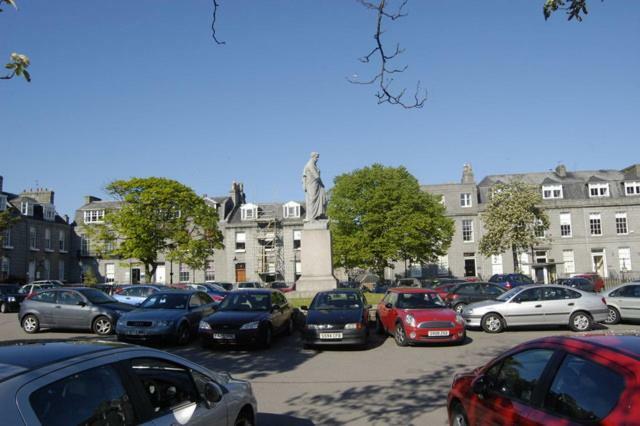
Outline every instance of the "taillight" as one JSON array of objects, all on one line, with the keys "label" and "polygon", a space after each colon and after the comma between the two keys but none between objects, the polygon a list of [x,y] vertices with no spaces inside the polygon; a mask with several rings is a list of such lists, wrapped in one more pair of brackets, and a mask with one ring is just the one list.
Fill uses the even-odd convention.
[{"label": "taillight", "polygon": [[505,282],[505,288],[509,288],[508,289],[512,288],[512,284],[509,282]]}]

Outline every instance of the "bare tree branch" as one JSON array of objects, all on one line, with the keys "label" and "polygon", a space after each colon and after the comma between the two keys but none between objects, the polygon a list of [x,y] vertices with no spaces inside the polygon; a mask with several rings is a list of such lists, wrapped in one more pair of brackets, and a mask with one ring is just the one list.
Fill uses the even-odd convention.
[{"label": "bare tree branch", "polygon": [[394,105],[398,105],[406,109],[418,108],[422,108],[427,98],[426,90],[422,91],[420,81],[417,82],[416,91],[413,97],[413,101],[406,102],[402,99],[406,92],[406,88],[394,95],[390,85],[395,80],[388,75],[393,74],[403,73],[408,67],[407,65],[400,67],[392,67],[390,62],[405,51],[397,43],[394,52],[390,54],[385,53],[385,49],[382,42],[383,28],[383,19],[386,18],[393,21],[408,15],[403,10],[409,0],[403,0],[395,12],[390,12],[387,7],[388,0],[379,0],[379,3],[373,3],[367,0],[358,0],[361,5],[370,10],[374,10],[377,12],[376,31],[374,35],[375,47],[366,55],[358,59],[363,63],[369,63],[374,56],[379,57],[380,67],[378,73],[368,80],[362,81],[357,78],[346,78],[351,84],[378,84],[378,91],[375,96],[378,98],[378,104],[387,103]]},{"label": "bare tree branch", "polygon": [[223,45],[227,43],[223,41],[222,41],[217,38],[216,29],[216,25],[217,13],[219,6],[219,4],[217,0],[213,0],[213,6],[212,21],[211,25],[212,35],[213,40],[219,45]]}]

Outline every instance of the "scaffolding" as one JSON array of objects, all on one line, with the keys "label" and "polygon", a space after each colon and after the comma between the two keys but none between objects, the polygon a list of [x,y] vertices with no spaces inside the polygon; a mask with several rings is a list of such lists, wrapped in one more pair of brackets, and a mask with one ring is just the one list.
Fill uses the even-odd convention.
[{"label": "scaffolding", "polygon": [[269,282],[279,280],[284,280],[284,273],[285,263],[284,259],[283,232],[282,224],[277,214],[278,206],[260,206],[258,209],[257,222],[257,233],[255,241],[256,265],[256,273],[261,277],[264,282]]}]

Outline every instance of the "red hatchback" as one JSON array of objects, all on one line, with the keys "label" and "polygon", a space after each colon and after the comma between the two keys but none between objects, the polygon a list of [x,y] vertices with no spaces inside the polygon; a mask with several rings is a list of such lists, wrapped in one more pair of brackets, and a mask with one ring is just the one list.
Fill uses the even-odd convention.
[{"label": "red hatchback", "polygon": [[581,424],[616,425],[640,425],[640,334],[594,334],[578,336],[560,336],[541,338],[519,345],[472,372],[455,377],[448,398],[448,412],[451,425],[543,425],[547,426]]},{"label": "red hatchback", "polygon": [[462,343],[466,337],[464,322],[463,318],[447,307],[436,291],[418,288],[393,288],[388,291],[377,307],[376,316],[376,331],[381,334],[393,333],[396,343],[400,346],[405,346],[412,343],[426,342],[449,342]]},{"label": "red hatchback", "polygon": [[604,288],[605,284],[603,279],[599,274],[595,273],[580,273],[578,274],[573,274],[572,277],[576,277],[585,278],[589,280],[593,283],[594,290],[596,293],[601,292]]}]

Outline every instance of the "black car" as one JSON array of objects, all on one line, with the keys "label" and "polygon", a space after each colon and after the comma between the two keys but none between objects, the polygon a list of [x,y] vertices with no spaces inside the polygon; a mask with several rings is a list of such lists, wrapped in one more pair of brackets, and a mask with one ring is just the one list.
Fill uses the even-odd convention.
[{"label": "black car", "polygon": [[43,290],[24,300],[21,304],[19,314],[19,322],[26,333],[37,333],[41,328],[58,329],[89,329],[100,335],[108,335],[114,331],[116,322],[120,316],[133,309],[132,306],[119,302],[103,292],[94,288],[79,287],[75,288],[54,288]]},{"label": "black car", "polygon": [[17,284],[0,284],[0,313],[7,313],[19,309],[20,303],[25,299],[25,294],[21,294],[19,291],[21,287]]},{"label": "black car", "polygon": [[534,284],[534,282],[531,277],[520,273],[514,273],[510,274],[495,274],[487,281],[498,284],[508,289],[523,285]]},{"label": "black car", "polygon": [[[306,322],[302,336],[305,346],[326,345],[366,345],[369,335],[369,306],[361,292],[356,290],[338,289],[339,290],[326,291],[317,293],[308,309]],[[305,310],[306,306],[301,308]]]},{"label": "black car", "polygon": [[228,291],[230,291],[234,290],[234,284],[229,282],[216,282],[213,284],[216,284]]},{"label": "black car", "polygon": [[557,284],[568,286],[580,290],[588,292],[595,292],[594,282],[586,278],[578,277],[573,277],[571,278],[557,279]]},{"label": "black car", "polygon": [[212,298],[214,302],[218,303],[222,301],[226,296],[229,291],[218,284],[214,283],[198,283],[196,284],[189,284],[188,287],[192,289],[202,291],[208,294]]},{"label": "black car", "polygon": [[197,333],[199,323],[201,319],[215,311],[216,302],[205,292],[190,290],[170,290],[156,293],[150,296],[135,310],[124,315],[118,320],[116,330],[118,340],[125,341],[151,341],[162,342],[169,340],[181,345],[187,344]]},{"label": "black car", "polygon": [[470,283],[457,284],[449,290],[444,299],[450,307],[460,314],[464,310],[465,306],[469,304],[486,300],[492,300],[496,298],[507,291],[504,287],[494,283],[472,282]]},{"label": "black car", "polygon": [[214,344],[242,344],[259,345],[267,349],[271,344],[273,336],[280,334],[291,334],[293,330],[293,310],[284,295],[279,290],[265,289],[247,289],[230,292],[227,296],[219,305],[217,311],[200,322],[199,331],[203,347],[208,347]]}]

